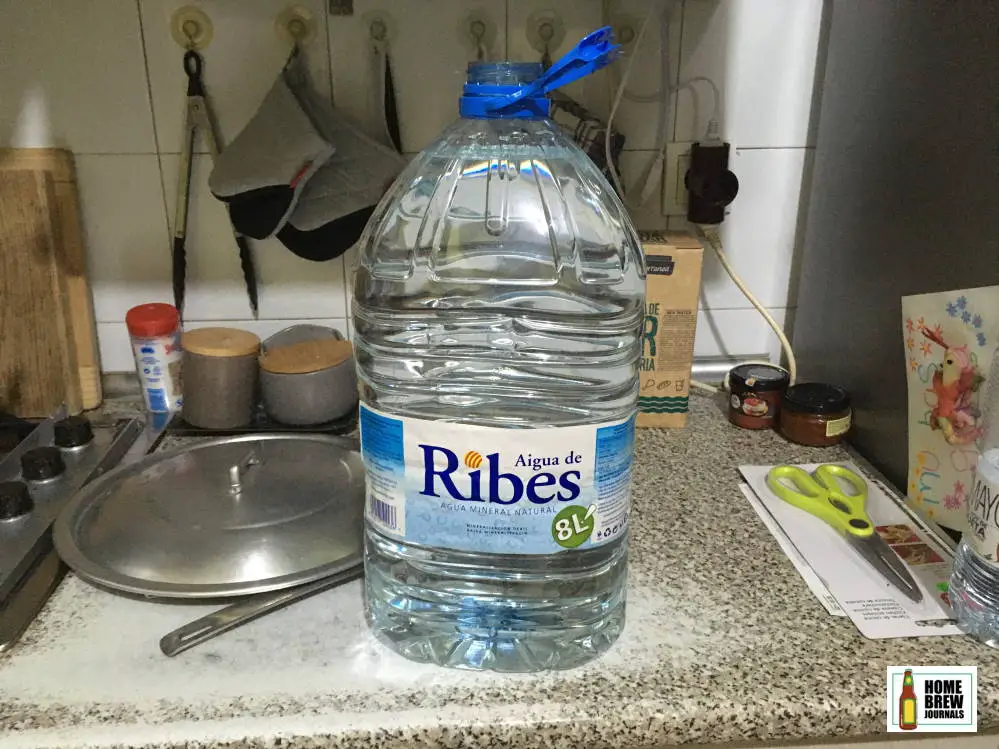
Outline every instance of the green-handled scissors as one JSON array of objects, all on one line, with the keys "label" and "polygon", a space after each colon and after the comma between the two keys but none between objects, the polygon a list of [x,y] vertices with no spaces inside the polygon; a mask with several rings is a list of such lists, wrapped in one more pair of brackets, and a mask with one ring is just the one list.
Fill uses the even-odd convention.
[{"label": "green-handled scissors", "polygon": [[812,474],[799,467],[790,465],[776,466],[768,472],[766,479],[768,487],[782,500],[823,520],[841,534],[880,574],[917,604],[923,597],[922,592],[902,561],[876,532],[872,521],[865,509],[868,492],[866,480],[845,466],[833,464],[822,464]]}]

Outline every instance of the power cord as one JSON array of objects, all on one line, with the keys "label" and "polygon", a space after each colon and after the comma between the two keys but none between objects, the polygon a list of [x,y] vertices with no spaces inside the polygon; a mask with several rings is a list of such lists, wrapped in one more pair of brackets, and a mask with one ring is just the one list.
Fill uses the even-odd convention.
[{"label": "power cord", "polygon": [[678,90],[689,89],[694,97],[696,107],[697,90],[694,84],[700,83],[708,86],[712,93],[712,112],[707,123],[705,138],[706,142],[720,141],[720,126],[722,101],[719,88],[713,80],[704,76],[694,76],[678,84]]},{"label": "power cord", "polygon": [[[733,282],[746,298],[764,319],[777,336],[780,342],[788,364],[787,369],[790,384],[795,384],[797,371],[797,363],[790,343],[781,327],[769,312],[755,296],[740,276],[735,271],[722,247],[722,242],[716,225],[694,224],[695,230],[714,252],[721,265]],[[697,381],[691,381],[694,386],[706,391],[719,392],[719,388]],[[760,362],[752,361],[743,363],[765,363],[774,366],[769,362]],[[723,387],[726,391],[728,384],[727,375]]]},{"label": "power cord", "polygon": [[[614,94],[607,124],[607,133],[612,131],[613,123],[622,101],[626,97],[636,101],[661,102],[657,121],[654,152],[631,188],[626,190],[617,167],[612,158],[610,137],[605,138],[605,158],[615,188],[625,203],[633,208],[640,208],[646,204],[654,193],[649,187],[651,177],[656,167],[664,161],[668,137],[667,133],[671,99],[669,53],[670,16],[673,4],[670,0],[657,0],[649,9],[636,36],[627,64]],[[655,96],[641,97],[629,94],[627,87],[637,55],[653,18],[659,13],[660,41],[660,89]],[[637,195],[637,202],[630,196]]]},{"label": "power cord", "polygon": [[[712,113],[708,120],[704,142],[695,143],[691,167],[684,180],[689,193],[688,216],[700,238],[712,249],[722,267],[739,290],[764,319],[777,336],[787,361],[790,385],[796,382],[797,363],[790,343],[781,327],[736,272],[723,249],[718,226],[724,219],[724,209],[734,198],[738,190],[738,181],[727,167],[729,144],[721,142],[720,127],[722,99],[719,88],[713,80],[704,76],[695,76],[678,84],[678,90],[688,88],[696,98],[695,84],[706,84],[712,92]],[[618,169],[612,158],[610,137],[605,139],[605,157],[614,186],[624,202],[632,207],[643,207],[649,196],[645,193],[656,164],[664,161],[667,143],[666,127],[671,99],[669,64],[669,21],[672,4],[666,0],[661,0],[650,8],[643,21],[613,98],[606,130],[611,133],[614,119],[624,98],[643,103],[661,103],[657,127],[655,152],[630,190],[625,191]],[[660,17],[660,89],[653,94],[645,95],[634,94],[627,88],[637,54],[658,6]],[[693,379],[690,386],[710,392],[719,392],[719,388]],[[640,199],[637,204],[627,198],[637,190]],[[771,362],[751,360],[742,363],[760,363],[775,366]],[[728,378],[726,374],[722,389],[728,391]],[[606,16],[609,5],[605,0],[603,9]]]},{"label": "power cord", "polygon": [[[660,80],[659,86],[654,92],[647,94],[636,93],[626,88],[624,90],[623,97],[632,102],[645,104],[662,102],[668,99],[670,92],[668,77]],[[611,0],[602,0],[602,20],[601,25],[614,25]],[[610,99],[612,99],[617,89],[617,83],[615,79],[615,67],[607,67],[607,80],[609,88]],[[634,41],[634,37],[626,42]],[[669,26],[667,22],[667,31]]]}]

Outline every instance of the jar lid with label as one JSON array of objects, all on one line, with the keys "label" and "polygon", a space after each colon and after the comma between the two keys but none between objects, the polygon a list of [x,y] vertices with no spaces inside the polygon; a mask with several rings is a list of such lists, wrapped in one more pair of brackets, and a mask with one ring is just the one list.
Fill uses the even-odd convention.
[{"label": "jar lid with label", "polygon": [[729,381],[730,387],[734,384],[755,392],[766,392],[786,389],[790,377],[785,370],[775,366],[763,364],[743,364],[735,367],[729,372]]},{"label": "jar lid with label", "polygon": [[779,414],[781,397],[789,381],[789,374],[780,367],[764,364],[747,363],[734,367],[729,373],[727,380],[730,393],[728,414],[730,422],[742,429],[764,429],[773,427]]}]

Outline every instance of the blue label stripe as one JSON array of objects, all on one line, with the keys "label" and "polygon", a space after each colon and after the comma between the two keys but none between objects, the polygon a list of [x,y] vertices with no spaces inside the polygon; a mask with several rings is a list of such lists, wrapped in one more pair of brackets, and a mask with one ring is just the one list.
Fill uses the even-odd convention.
[{"label": "blue label stripe", "polygon": [[373,412],[362,406],[360,410],[362,454],[378,464],[379,468],[400,474],[404,473],[403,422],[398,419],[389,418]]}]

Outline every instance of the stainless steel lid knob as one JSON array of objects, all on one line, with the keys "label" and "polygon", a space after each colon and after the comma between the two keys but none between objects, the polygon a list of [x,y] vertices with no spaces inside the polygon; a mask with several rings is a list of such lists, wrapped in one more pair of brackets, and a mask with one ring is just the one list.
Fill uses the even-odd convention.
[{"label": "stainless steel lid knob", "polygon": [[59,421],[54,424],[54,441],[57,446],[63,448],[72,448],[84,446],[93,440],[93,430],[90,422],[85,416],[70,416]]},{"label": "stainless steel lid knob", "polygon": [[0,485],[0,521],[16,519],[30,512],[33,508],[33,502],[27,485],[20,481],[2,481]]},{"label": "stainless steel lid knob", "polygon": [[65,469],[65,464],[61,453],[58,448],[50,446],[44,446],[28,450],[21,458],[21,472],[24,479],[31,481],[42,481],[59,476]]}]

